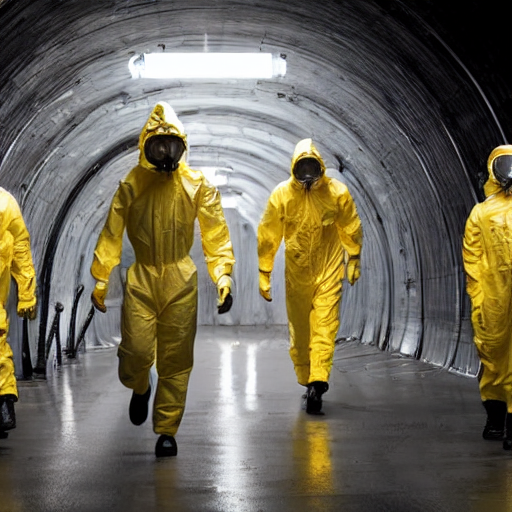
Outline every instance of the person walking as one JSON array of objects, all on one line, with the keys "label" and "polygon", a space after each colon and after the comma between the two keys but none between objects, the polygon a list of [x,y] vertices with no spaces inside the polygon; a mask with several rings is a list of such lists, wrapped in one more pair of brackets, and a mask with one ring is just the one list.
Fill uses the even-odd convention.
[{"label": "person walking", "polygon": [[322,414],[322,395],[328,390],[335,345],[335,337],[339,327],[339,312],[342,293],[342,281],[345,275],[352,286],[360,276],[360,256],[362,245],[362,228],[355,204],[346,186],[338,180],[325,176],[325,163],[312,140],[308,138],[300,141],[296,146],[291,162],[291,177],[286,181],[281,183],[272,191],[258,228],[259,286],[261,295],[268,301],[272,301],[270,281],[275,255],[283,238],[285,242],[285,265],[286,303],[290,335],[290,354],[299,384],[307,388],[305,396],[306,412],[310,414]]},{"label": "person walking", "polygon": [[91,272],[97,282],[92,295],[92,302],[98,310],[106,312],[105,300],[110,272],[121,260],[123,234],[125,229],[135,252],[135,263],[128,268],[122,309],[121,342],[118,349],[120,381],[133,392],[128,413],[133,424],[140,425],[147,419],[150,394],[150,370],[155,361],[158,377],[153,412],[153,429],[159,436],[154,450],[157,457],[177,455],[176,435],[184,412],[189,377],[193,364],[193,353],[197,319],[197,270],[189,254],[194,240],[194,222],[198,219],[208,271],[218,290],[218,313],[226,313],[232,305],[231,275],[235,260],[218,190],[206,180],[202,173],[191,169],[185,161],[187,141],[183,126],[169,104],[160,101],[154,108],[140,135],[139,144],[139,163],[121,182],[113,198],[107,220],[97,242]]}]

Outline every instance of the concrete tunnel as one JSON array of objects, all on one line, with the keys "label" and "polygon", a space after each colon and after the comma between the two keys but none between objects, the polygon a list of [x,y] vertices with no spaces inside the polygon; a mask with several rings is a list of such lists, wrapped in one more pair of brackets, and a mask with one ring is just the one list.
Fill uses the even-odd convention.
[{"label": "concrete tunnel", "polygon": [[[256,242],[257,225],[271,190],[289,176],[290,159],[297,140],[312,137],[324,158],[330,174],[348,185],[363,223],[362,277],[354,287],[344,286],[339,339],[355,341],[473,378],[478,371],[460,251],[465,221],[473,205],[481,200],[489,151],[511,139],[510,84],[505,75],[505,39],[504,2],[469,1],[464,10],[428,0],[325,0],[321,2],[262,0],[257,2],[186,0],[110,0],[105,2],[4,0],[0,4],[0,63],[0,184],[18,199],[30,233],[38,284],[38,318],[28,326],[33,366],[52,374],[55,354],[41,361],[41,349],[49,333],[57,302],[62,303],[61,336],[65,344],[76,289],[84,286],[77,313],[77,329],[87,316],[94,282],[89,272],[94,246],[118,182],[138,160],[138,135],[156,101],[169,101],[185,126],[190,146],[188,161],[192,168],[203,169],[220,189],[236,256],[234,306],[223,318],[215,314],[215,290],[207,275],[198,235],[192,253],[199,272],[199,325],[260,326],[262,330],[286,325],[282,249],[273,274],[274,301],[267,305],[258,294]],[[271,53],[286,62],[286,75],[262,79],[132,79],[128,61],[144,53],[236,52]],[[115,272],[108,299],[109,314],[96,314],[85,337],[87,347],[113,347],[118,341],[124,271],[134,258],[126,242],[121,266]],[[15,317],[15,300],[10,300],[11,342],[21,378],[21,321]]]},{"label": "concrete tunnel", "polygon": [[[474,374],[478,366],[472,345],[461,257],[461,238],[468,211],[480,198],[486,158],[493,147],[505,142],[503,96],[485,90],[478,80],[483,65],[489,66],[499,58],[477,55],[471,71],[471,52],[463,60],[425,20],[433,2],[325,2],[313,8],[306,2],[239,3],[104,2],[92,8],[77,2],[54,4],[10,1],[2,4],[2,48],[0,174],[3,186],[19,199],[31,234],[38,279],[39,318],[29,326],[32,354],[37,354],[37,341],[47,337],[57,300],[63,304],[62,328],[65,337],[76,288],[82,283],[85,288],[76,319],[79,326],[90,307],[88,296],[93,285],[89,271],[93,248],[117,183],[137,161],[137,137],[153,105],[159,100],[168,100],[184,123],[190,143],[189,162],[193,168],[207,168],[223,177],[220,187],[237,257],[235,304],[227,318],[214,316],[214,290],[205,273],[200,246],[192,250],[200,271],[200,324],[257,325],[286,324],[281,253],[273,277],[275,302],[267,306],[258,296],[254,232],[272,187],[288,177],[291,154],[297,140],[312,136],[326,161],[330,174],[347,184],[357,204],[364,228],[363,276],[355,288],[345,287],[339,337],[354,339],[464,373]],[[260,80],[132,79],[127,65],[131,57],[145,52],[268,52],[286,59],[286,76]],[[116,314],[96,316],[86,338],[88,344],[103,344],[119,335]],[[112,309],[121,303],[122,267],[109,297]],[[123,268],[130,263],[130,249],[126,246]],[[492,32],[490,27],[480,26],[482,33]],[[502,48],[488,48],[496,56]],[[499,80],[491,84],[499,93]],[[490,44],[483,41],[481,52]]]}]

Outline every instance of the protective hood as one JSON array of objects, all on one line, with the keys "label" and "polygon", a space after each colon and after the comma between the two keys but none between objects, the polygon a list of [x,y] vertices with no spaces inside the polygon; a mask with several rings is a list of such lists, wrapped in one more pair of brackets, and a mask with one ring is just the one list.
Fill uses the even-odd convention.
[{"label": "protective hood", "polygon": [[489,177],[484,187],[484,192],[486,197],[489,197],[502,191],[502,187],[494,174],[493,169],[493,163],[495,159],[501,156],[506,155],[512,155],[512,145],[502,145],[495,148],[490,154],[488,159],[487,166]]},{"label": "protective hood", "polygon": [[185,150],[182,159],[184,158],[188,147],[183,125],[170,105],[165,102],[158,102],[154,108],[139,137],[139,164],[150,169],[155,169],[155,166],[147,160],[144,149],[146,141],[151,137],[157,135],[173,135],[178,137],[184,142]]},{"label": "protective hood", "polygon": [[304,139],[298,142],[296,146],[292,157],[291,164],[291,175],[294,182],[298,185],[302,186],[298,181],[295,176],[293,172],[295,166],[299,160],[306,158],[314,158],[319,162],[321,170],[321,174],[318,182],[320,182],[325,175],[325,165],[321,156],[314,144],[311,138],[307,138],[309,139]]}]

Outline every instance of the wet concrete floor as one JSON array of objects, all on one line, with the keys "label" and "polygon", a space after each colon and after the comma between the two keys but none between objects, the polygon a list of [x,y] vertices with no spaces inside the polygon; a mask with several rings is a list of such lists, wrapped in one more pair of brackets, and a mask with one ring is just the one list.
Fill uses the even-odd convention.
[{"label": "wet concrete floor", "polygon": [[425,364],[381,353],[371,347],[350,343],[338,346],[328,394],[324,398],[325,416],[308,416],[301,408],[302,389],[295,380],[283,328],[201,327],[198,333],[186,412],[177,437],[178,457],[158,460],[154,455],[155,436],[149,420],[139,428],[130,424],[127,411],[131,392],[118,383],[116,349],[90,350],[73,363],[67,363],[45,381],[20,382],[20,400],[17,405],[18,426],[0,445],[0,512],[192,511],[203,512],[331,512],[503,512],[512,510],[512,453],[502,451],[501,443],[482,440],[481,432],[485,418],[479,399],[476,379],[458,376]]}]

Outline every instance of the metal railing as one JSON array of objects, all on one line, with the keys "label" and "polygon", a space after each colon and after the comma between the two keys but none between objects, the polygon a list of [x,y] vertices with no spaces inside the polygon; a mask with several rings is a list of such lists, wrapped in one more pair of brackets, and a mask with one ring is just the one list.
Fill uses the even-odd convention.
[{"label": "metal railing", "polygon": [[[85,320],[79,332],[78,338],[76,338],[76,332],[77,312],[80,299],[84,289],[84,285],[79,285],[75,291],[66,344],[64,351],[61,345],[60,326],[60,318],[61,314],[64,310],[64,306],[59,301],[55,305],[55,313],[49,333],[44,345],[44,368],[38,368],[37,373],[43,377],[46,375],[46,363],[50,355],[53,342],[55,338],[55,353],[57,366],[62,366],[62,356],[63,352],[66,354],[68,359],[75,359],[79,350],[83,343],[83,349],[85,352],[85,334],[94,316],[95,310],[94,306],[91,307]],[[22,345],[22,371],[24,379],[32,379],[34,372],[31,360],[28,326],[28,318],[23,318]],[[37,366],[41,366],[39,362]]]}]

